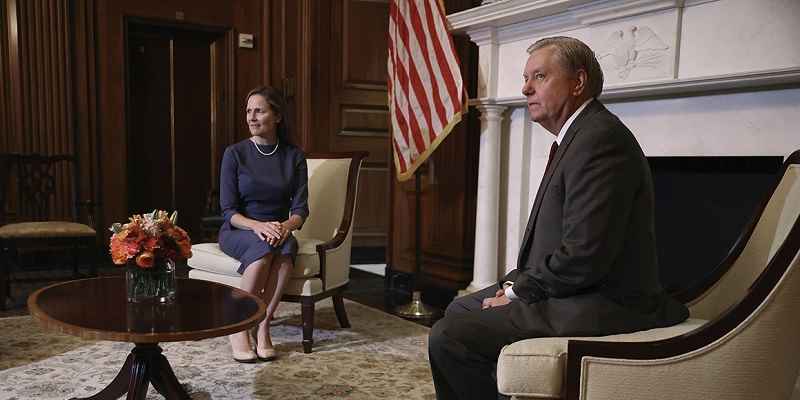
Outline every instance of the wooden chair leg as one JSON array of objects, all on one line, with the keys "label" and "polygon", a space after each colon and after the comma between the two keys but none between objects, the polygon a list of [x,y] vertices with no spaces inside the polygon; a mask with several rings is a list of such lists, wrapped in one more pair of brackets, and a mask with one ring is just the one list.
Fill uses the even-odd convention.
[{"label": "wooden chair leg", "polygon": [[302,298],[301,311],[303,331],[303,338],[302,342],[304,353],[308,354],[312,352],[313,340],[313,332],[314,320],[315,304],[313,299],[309,298]]},{"label": "wooden chair leg", "polygon": [[332,296],[334,308],[339,323],[342,328],[349,328],[351,327],[345,310],[343,301],[343,297],[340,292],[340,294],[336,294]]},{"label": "wooden chair leg", "polygon": [[8,276],[7,265],[0,260],[0,311],[6,311],[6,302],[9,297],[10,286]]},{"label": "wooden chair leg", "polygon": [[73,254],[72,255],[73,278],[76,279],[80,278],[79,273],[79,259],[80,247],[78,243],[77,242],[73,245],[72,250]]},{"label": "wooden chair leg", "polygon": [[88,261],[90,270],[89,271],[90,276],[96,277],[98,273],[98,269],[99,257],[96,247],[94,238],[92,238],[87,240],[85,246],[88,252]]},{"label": "wooden chair leg", "polygon": [[9,256],[6,252],[6,249],[3,243],[0,243],[0,311],[4,311],[7,309],[6,305],[7,301],[10,297],[10,284],[9,273],[11,266],[7,258]]}]

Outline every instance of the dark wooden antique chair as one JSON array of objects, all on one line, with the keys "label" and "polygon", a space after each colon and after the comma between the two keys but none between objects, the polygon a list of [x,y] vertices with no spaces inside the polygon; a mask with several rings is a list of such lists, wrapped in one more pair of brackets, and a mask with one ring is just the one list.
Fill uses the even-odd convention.
[{"label": "dark wooden antique chair", "polygon": [[6,308],[6,300],[10,298],[10,285],[12,266],[21,267],[21,255],[44,250],[71,250],[73,275],[78,276],[79,257],[81,250],[86,249],[91,256],[91,274],[96,273],[95,256],[97,234],[93,225],[94,203],[86,201],[78,202],[77,165],[74,156],[62,155],[49,156],[33,154],[0,154],[0,311]]}]

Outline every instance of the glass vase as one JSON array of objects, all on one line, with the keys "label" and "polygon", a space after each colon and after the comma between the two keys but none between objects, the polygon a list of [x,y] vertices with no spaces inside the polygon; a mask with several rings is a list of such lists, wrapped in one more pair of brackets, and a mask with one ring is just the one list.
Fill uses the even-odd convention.
[{"label": "glass vase", "polygon": [[129,263],[125,272],[127,297],[128,302],[137,303],[149,302],[158,303],[169,303],[173,301],[176,295],[175,282],[175,265],[173,261],[168,259],[156,260],[152,268],[142,268],[133,263]]}]

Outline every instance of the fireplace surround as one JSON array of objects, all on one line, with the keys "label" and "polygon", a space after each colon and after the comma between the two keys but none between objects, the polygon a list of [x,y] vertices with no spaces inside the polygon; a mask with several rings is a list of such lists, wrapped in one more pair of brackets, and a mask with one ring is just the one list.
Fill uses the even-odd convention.
[{"label": "fireplace surround", "polygon": [[[476,290],[496,282],[497,278],[512,269],[526,223],[542,174],[553,135],[529,121],[521,90],[522,67],[527,57],[526,48],[538,38],[557,35],[575,36],[588,44],[598,55],[606,77],[602,101],[631,128],[647,157],[774,157],[781,160],[800,146],[800,25],[800,3],[789,0],[648,0],[640,1],[618,0],[501,0],[447,16],[453,31],[467,35],[479,48],[478,92],[470,104],[480,113],[481,129],[476,235],[473,280],[466,291]],[[748,208],[749,196],[739,195],[741,208]]]}]

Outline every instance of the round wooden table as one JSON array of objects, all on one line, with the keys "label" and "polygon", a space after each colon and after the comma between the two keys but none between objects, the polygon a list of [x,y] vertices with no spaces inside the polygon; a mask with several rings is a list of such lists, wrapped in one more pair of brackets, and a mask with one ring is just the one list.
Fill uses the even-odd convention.
[{"label": "round wooden table", "polygon": [[145,399],[149,383],[167,399],[189,399],[158,344],[164,342],[197,340],[231,334],[257,325],[266,316],[266,305],[262,300],[242,290],[213,282],[191,279],[176,279],[177,296],[175,302],[167,304],[127,303],[124,278],[118,277],[102,277],[58,283],[38,290],[28,298],[28,307],[31,315],[38,319],[46,328],[87,339],[131,342],[135,345],[118,374],[108,386],[88,399],[117,399],[127,393],[127,399]]}]

